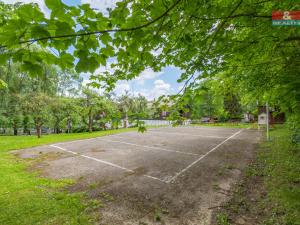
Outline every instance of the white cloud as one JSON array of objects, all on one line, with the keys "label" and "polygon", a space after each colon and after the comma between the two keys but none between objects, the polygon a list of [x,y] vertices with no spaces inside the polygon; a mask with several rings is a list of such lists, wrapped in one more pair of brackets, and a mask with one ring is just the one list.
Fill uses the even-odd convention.
[{"label": "white cloud", "polygon": [[120,96],[124,94],[128,91],[130,95],[136,96],[140,95],[144,96],[149,100],[151,100],[156,99],[162,95],[167,95],[171,94],[173,90],[170,84],[160,79],[153,81],[153,88],[148,89],[142,88],[144,89],[134,90],[131,86],[132,84],[128,81],[121,81],[117,82],[116,87],[113,91],[116,95],[116,96]]},{"label": "white cloud", "polygon": [[168,91],[170,90],[171,86],[170,84],[165,82],[162,80],[155,80],[154,84],[155,86],[154,88],[159,90]]},{"label": "white cloud", "polygon": [[160,79],[154,81],[154,85],[153,89],[146,91],[148,90],[144,90],[142,94],[143,95],[149,100],[154,100],[152,99],[157,98],[161,96],[162,95],[167,95],[171,94],[172,90],[171,85]]},{"label": "white cloud", "polygon": [[133,80],[138,82],[136,83],[143,85],[145,81],[146,80],[150,80],[156,78],[162,74],[162,72],[155,72],[150,68],[149,68],[145,70],[140,74],[141,75]]},{"label": "white cloud", "polygon": [[126,93],[126,91],[130,91],[130,86],[128,82],[126,81],[121,81],[117,82],[115,89],[112,91],[118,96],[120,96]]},{"label": "white cloud", "polygon": [[7,4],[13,4],[19,2],[26,3],[26,4],[30,3],[34,3],[38,4],[38,5],[41,10],[45,15],[45,16],[49,18],[50,14],[50,12],[48,8],[46,6],[44,0],[0,0]]},{"label": "white cloud", "polygon": [[81,0],[81,3],[84,4],[90,4],[91,8],[93,8],[95,10],[101,11],[102,13],[107,14],[107,8],[114,8],[116,7],[116,3],[121,0]]}]

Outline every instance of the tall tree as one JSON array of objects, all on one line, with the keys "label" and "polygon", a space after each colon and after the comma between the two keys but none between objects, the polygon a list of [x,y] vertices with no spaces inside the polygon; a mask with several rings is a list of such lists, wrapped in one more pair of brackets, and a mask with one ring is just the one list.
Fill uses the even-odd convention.
[{"label": "tall tree", "polygon": [[[293,112],[299,111],[300,88],[297,77],[300,66],[299,59],[300,30],[295,27],[272,27],[271,22],[271,13],[273,9],[285,10],[294,10],[298,6],[292,1],[264,1],[258,0],[210,1],[196,0],[192,1],[176,0],[169,0],[165,1],[155,0],[150,2],[146,0],[136,1],[119,1],[114,9],[109,10],[107,16],[100,12],[93,11],[87,3],[77,6],[68,6],[60,0],[45,0],[46,5],[51,11],[50,17],[46,18],[36,4],[19,4],[14,6],[0,5],[2,12],[8,12],[2,15],[0,23],[0,63],[5,64],[9,59],[22,64],[22,69],[33,75],[42,74],[44,64],[55,64],[63,68],[71,68],[75,67],[77,72],[94,72],[101,65],[105,65],[110,58],[116,59],[111,65],[114,69],[112,74],[105,73],[93,76],[96,82],[113,87],[118,80],[125,80],[132,79],[137,76],[146,68],[150,67],[157,71],[165,66],[172,65],[178,67],[184,71],[179,81],[184,82],[182,91],[194,90],[203,78],[216,76],[220,71],[225,71],[236,81],[244,86],[245,91],[264,96],[264,100],[273,100],[278,102],[287,109],[290,108]],[[57,50],[53,52],[27,48],[28,45]],[[74,55],[66,52],[71,46],[74,51]]]},{"label": "tall tree", "polygon": [[35,124],[37,137],[40,138],[42,133],[42,127],[49,118],[49,104],[50,100],[48,96],[42,93],[30,93],[32,94],[25,95],[23,101],[23,106],[32,116]]},{"label": "tall tree", "polygon": [[82,110],[81,114],[83,122],[88,126],[88,131],[91,132],[93,131],[93,125],[95,118],[96,114],[101,114],[105,104],[104,97],[99,95],[99,94],[92,90],[88,88],[84,88],[82,92],[83,96],[81,99],[81,104]]}]

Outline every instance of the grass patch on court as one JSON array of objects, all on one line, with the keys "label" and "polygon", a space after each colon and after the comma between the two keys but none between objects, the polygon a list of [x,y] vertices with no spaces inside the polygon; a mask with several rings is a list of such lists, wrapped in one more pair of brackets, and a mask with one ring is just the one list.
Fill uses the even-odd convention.
[{"label": "grass patch on court", "polygon": [[94,224],[98,217],[98,213],[94,213],[97,209],[102,206],[102,202],[97,202],[87,199],[84,193],[70,193],[64,190],[69,185],[73,184],[74,181],[67,179],[57,180],[42,178],[36,173],[27,172],[28,167],[34,162],[31,160],[25,160],[19,159],[8,152],[11,150],[19,149],[59,142],[96,137],[123,132],[137,129],[120,129],[118,130],[113,130],[88,133],[65,134],[45,135],[39,139],[35,136],[0,136],[0,204],[1,208],[0,213],[0,224],[10,225],[21,224],[31,225],[42,224],[51,224],[55,225],[64,224]]},{"label": "grass patch on court", "polygon": [[300,146],[294,145],[290,142],[290,134],[288,129],[283,126],[278,126],[270,131],[271,138],[270,142],[264,141],[260,146],[257,159],[247,170],[244,179],[234,192],[232,199],[226,204],[224,208],[217,213],[215,223],[219,225],[242,223],[272,225],[299,225],[300,223],[300,159]]},{"label": "grass patch on court", "polygon": [[232,128],[257,128],[257,124],[253,123],[249,124],[251,123],[201,123],[197,124],[189,124],[192,126],[198,126],[211,127],[215,127]]}]

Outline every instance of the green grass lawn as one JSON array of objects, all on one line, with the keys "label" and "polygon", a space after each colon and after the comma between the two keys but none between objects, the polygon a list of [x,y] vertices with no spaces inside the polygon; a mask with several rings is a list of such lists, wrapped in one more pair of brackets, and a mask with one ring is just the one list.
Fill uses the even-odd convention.
[{"label": "green grass lawn", "polygon": [[273,215],[264,224],[275,224],[300,225],[300,152],[300,146],[291,145],[289,138],[290,138],[288,129],[282,126],[275,129],[270,132],[271,142],[265,142],[262,147],[264,147],[268,150],[260,152],[259,159],[265,166],[264,171],[265,182],[267,187],[269,200],[273,207]]},{"label": "green grass lawn", "polygon": [[96,137],[137,129],[120,129],[118,130],[104,131],[89,133],[45,135],[39,139],[34,136],[0,136],[0,224],[7,225],[24,225],[51,224],[55,225],[66,224],[93,224],[93,221],[99,219],[95,209],[101,206],[101,202],[90,200],[86,198],[84,193],[70,193],[66,191],[66,187],[75,181],[65,179],[63,180],[57,180],[42,178],[36,173],[29,172],[27,168],[33,163],[33,160],[25,160],[19,159],[8,152],[11,150],[19,149],[58,142]]},{"label": "green grass lawn", "polygon": [[249,218],[252,222],[254,218],[259,223],[254,224],[267,225],[300,225],[300,151],[300,147],[291,143],[290,138],[290,132],[285,125],[277,125],[270,130],[270,141],[265,140],[259,145],[257,160],[251,164],[246,171],[243,183],[238,186],[230,200],[224,206],[216,216],[216,225],[229,225],[238,218]]}]

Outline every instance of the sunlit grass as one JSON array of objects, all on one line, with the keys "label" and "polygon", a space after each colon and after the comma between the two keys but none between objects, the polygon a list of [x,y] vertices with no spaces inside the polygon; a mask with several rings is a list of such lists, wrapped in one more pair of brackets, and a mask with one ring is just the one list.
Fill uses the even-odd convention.
[{"label": "sunlit grass", "polygon": [[104,131],[89,133],[61,134],[45,135],[39,139],[35,136],[0,136],[0,224],[10,225],[25,224],[23,225],[50,224],[56,225],[63,224],[93,224],[96,219],[98,214],[91,213],[95,208],[94,203],[87,199],[83,193],[70,193],[64,190],[65,187],[75,182],[69,179],[57,180],[42,178],[37,173],[28,172],[27,168],[33,162],[19,159],[10,154],[8,150],[20,149],[57,142],[97,137],[131,130],[135,129],[120,129],[116,130]]},{"label": "sunlit grass", "polygon": [[275,218],[270,218],[267,222],[267,224],[275,224],[275,221],[280,224],[300,224],[300,185],[299,187],[300,179],[300,146],[292,145],[290,139],[289,132],[287,128],[277,126],[278,129],[275,129],[270,132],[271,142],[265,142],[262,147],[268,148],[260,154],[260,160],[265,165],[264,174],[268,192],[268,196],[273,205]]}]

